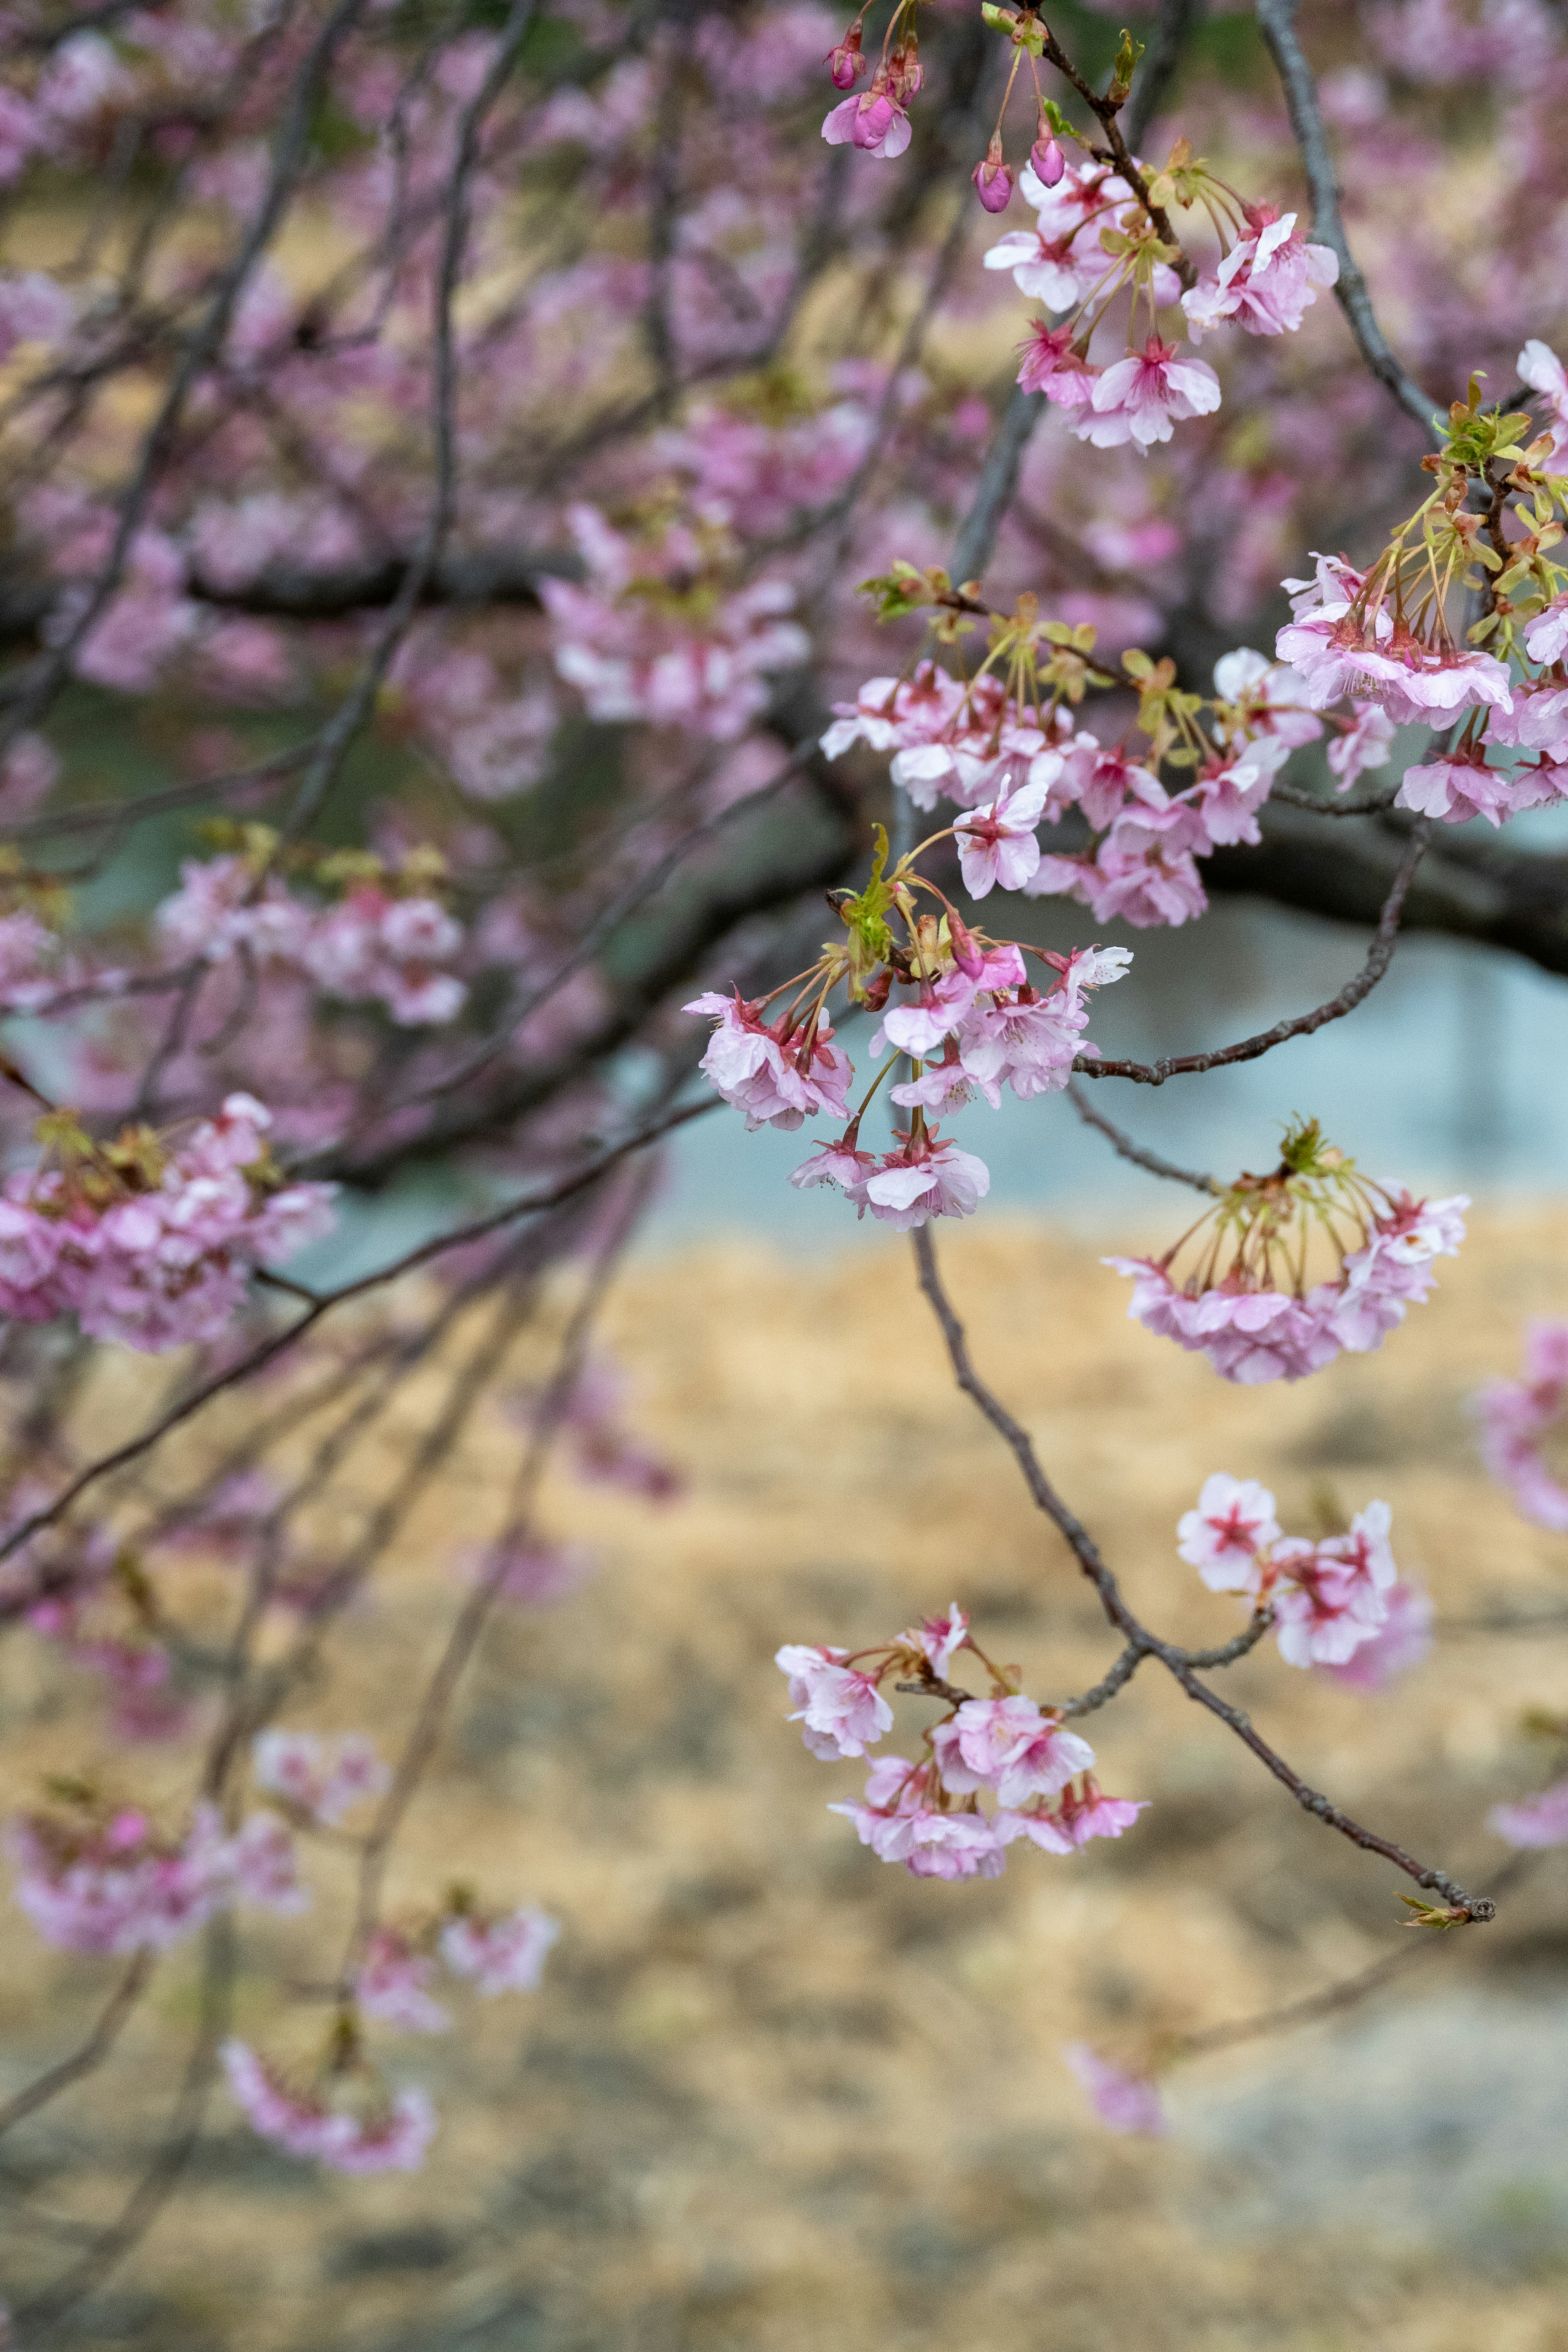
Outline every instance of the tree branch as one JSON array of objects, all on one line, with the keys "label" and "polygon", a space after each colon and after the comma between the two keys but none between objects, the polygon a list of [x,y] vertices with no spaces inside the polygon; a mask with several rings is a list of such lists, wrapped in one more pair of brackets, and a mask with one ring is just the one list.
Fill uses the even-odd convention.
[{"label": "tree branch", "polygon": [[[1482,1923],[1495,1917],[1495,1905],[1488,1896],[1469,1895],[1445,1873],[1422,1864],[1398,1844],[1363,1826],[1303,1780],[1255,1729],[1247,1715],[1225,1701],[1198,1677],[1191,1654],[1156,1636],[1134,1616],[1089,1534],[1056,1491],[1043,1469],[1028,1434],[980,1377],[973,1365],[963,1328],[942,1284],[929,1224],[917,1228],[912,1235],[921,1286],[937,1318],[959,1388],[969,1396],[1011,1449],[1034,1503],[1063,1537],[1100,1599],[1108,1619],[1133,1648],[1163,1664],[1189,1697],[1223,1721],[1305,1810],[1363,1850],[1382,1855],[1424,1888],[1433,1889],[1469,1921]],[[1247,1632],[1255,1640],[1263,1629],[1255,1622]]]}]

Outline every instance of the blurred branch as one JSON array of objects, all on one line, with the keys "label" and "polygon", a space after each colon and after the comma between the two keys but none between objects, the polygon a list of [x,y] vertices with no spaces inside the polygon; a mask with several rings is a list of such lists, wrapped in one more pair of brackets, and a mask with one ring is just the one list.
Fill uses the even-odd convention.
[{"label": "blurred branch", "polygon": [[1382,332],[1363,276],[1350,249],[1341,214],[1341,194],[1327,139],[1315,79],[1294,30],[1299,0],[1257,0],[1256,16],[1279,72],[1293,132],[1305,168],[1314,208],[1311,236],[1334,250],[1341,266],[1335,293],[1364,363],[1424,432],[1432,432],[1435,404],[1405,371]]},{"label": "blurred branch", "polygon": [[72,2054],[47,2070],[0,2107],[0,2135],[51,2102],[57,2095],[93,2071],[110,2053],[139,2001],[153,1966],[153,1954],[144,1949],[135,1955],[86,2039]]}]

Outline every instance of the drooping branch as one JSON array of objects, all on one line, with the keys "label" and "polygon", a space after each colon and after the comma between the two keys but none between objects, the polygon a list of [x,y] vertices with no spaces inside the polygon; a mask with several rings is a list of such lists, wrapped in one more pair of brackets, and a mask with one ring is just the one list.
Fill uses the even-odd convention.
[{"label": "drooping branch", "polygon": [[[1030,1436],[978,1374],[969,1349],[966,1334],[942,1282],[929,1224],[915,1229],[913,1239],[920,1285],[938,1321],[957,1383],[1002,1437],[1016,1458],[1033,1502],[1063,1536],[1084,1575],[1095,1589],[1107,1617],[1131,1648],[1162,1664],[1190,1698],[1226,1723],[1303,1809],[1363,1850],[1379,1854],[1423,1887],[1433,1890],[1468,1920],[1481,1924],[1495,1917],[1495,1905],[1489,1896],[1469,1895],[1444,1872],[1425,1864],[1396,1843],[1366,1828],[1307,1783],[1251,1725],[1250,1718],[1200,1680],[1192,1655],[1153,1633],[1134,1616],[1090,1534],[1057,1492],[1040,1463]],[[1263,1629],[1247,1629],[1254,1640]]]}]

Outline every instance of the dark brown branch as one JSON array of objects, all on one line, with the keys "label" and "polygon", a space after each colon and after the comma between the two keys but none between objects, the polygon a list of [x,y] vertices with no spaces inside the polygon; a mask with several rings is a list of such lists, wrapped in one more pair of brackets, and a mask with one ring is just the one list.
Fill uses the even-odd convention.
[{"label": "dark brown branch", "polygon": [[[1255,1729],[1247,1715],[1223,1699],[1198,1677],[1191,1655],[1151,1633],[1133,1614],[1089,1532],[1057,1493],[1044,1471],[1027,1433],[982,1380],[973,1366],[963,1328],[942,1284],[929,1224],[912,1234],[921,1286],[938,1321],[958,1385],[968,1395],[1013,1452],[1033,1502],[1060,1532],[1099,1597],[1107,1617],[1131,1646],[1163,1664],[1188,1696],[1226,1724],[1304,1809],[1362,1849],[1381,1855],[1423,1887],[1432,1889],[1473,1923],[1491,1920],[1496,1906],[1488,1897],[1469,1895],[1443,1872],[1426,1865],[1396,1843],[1364,1827],[1305,1782]],[[1262,1630],[1255,1622],[1247,1632],[1255,1640]]]},{"label": "dark brown branch", "polygon": [[1279,72],[1295,139],[1305,169],[1313,205],[1312,237],[1333,249],[1341,264],[1335,292],[1363,362],[1401,406],[1429,435],[1433,429],[1434,403],[1405,371],[1382,332],[1364,278],[1350,249],[1340,209],[1341,196],[1322,118],[1315,79],[1298,41],[1295,26],[1298,0],[1257,0],[1257,19]]},{"label": "dark brown branch", "polygon": [[1295,1037],[1307,1035],[1355,1010],[1386,972],[1394,952],[1405,898],[1430,835],[1425,819],[1414,827],[1382,911],[1373,945],[1362,968],[1334,997],[1308,1013],[1281,1021],[1267,1031],[1208,1053],[1163,1058],[1150,1065],[1079,1055],[1074,1064],[1075,1072],[1089,1076],[1116,1076],[1158,1087],[1173,1076],[1202,1074],[1215,1068],[1256,1059]]},{"label": "dark brown branch", "polygon": [[1163,1179],[1176,1181],[1215,1196],[1224,1189],[1213,1176],[1179,1168],[1157,1154],[1133,1143],[1122,1130],[1093,1107],[1074,1080],[1069,1080],[1065,1092],[1082,1119],[1106,1137],[1118,1155]]}]

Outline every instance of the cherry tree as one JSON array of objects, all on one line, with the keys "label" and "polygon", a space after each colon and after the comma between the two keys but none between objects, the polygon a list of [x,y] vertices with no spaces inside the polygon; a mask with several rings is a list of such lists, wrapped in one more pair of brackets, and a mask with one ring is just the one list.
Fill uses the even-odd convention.
[{"label": "cherry tree", "polygon": [[[952,1368],[1091,1588],[1120,1649],[1094,1689],[1039,1704],[957,1596],[910,1593],[911,1624],[847,1652],[778,1629],[790,1709],[814,1755],[869,1769],[836,1804],[873,1859],[943,1880],[1063,1866],[1161,1801],[1102,1790],[1082,1724],[1158,1667],[1296,1803],[1408,1882],[1412,1925],[1482,1925],[1496,1904],[1309,1784],[1213,1679],[1270,1636],[1282,1667],[1380,1687],[1423,1654],[1431,1616],[1375,1495],[1335,1532],[1289,1531],[1245,1462],[1214,1469],[1172,1537],[1172,1555],[1244,1620],[1196,1652],[1149,1627],[971,1350],[937,1259],[938,1220],[984,1213],[989,1113],[1061,1092],[1115,1153],[1203,1201],[1162,1255],[1109,1258],[1140,1324],[1247,1386],[1294,1380],[1392,1342],[1463,1242],[1465,1207],[1361,1170],[1312,1117],[1258,1144],[1264,1173],[1179,1170],[1136,1142],[1106,1100],[1259,1058],[1354,1013],[1411,929],[1469,938],[1568,972],[1562,860],[1504,828],[1568,799],[1568,399],[1560,269],[1568,46],[1545,0],[1434,0],[1223,14],[1177,0],[1136,18],[948,0],[682,8],[635,0],[5,0],[0,106],[0,386],[9,561],[0,597],[0,1070],[8,1103],[0,1237],[7,1459],[0,1613],[97,1683],[110,1760],[14,1807],[10,1862],[29,1930],[105,1968],[90,2038],[0,2111],[10,2127],[104,2063],[172,1946],[201,1941],[202,2011],[164,2147],[122,2211],[17,2318],[42,2340],[136,2245],[225,2095],[289,2156],[351,2173],[419,2165],[439,2118],[398,2075],[397,2036],[447,2031],[456,1994],[526,1995],[561,1931],[521,1884],[434,1887],[417,1919],[386,1912],[387,1861],[492,1613],[564,1592],[583,1571],[539,1511],[547,1462],[659,1504],[674,1475],[637,1437],[596,1327],[668,1137],[714,1116],[805,1134],[792,1184],[904,1234]],[[289,1712],[475,1412],[499,1391],[519,1457],[429,1677],[386,1738],[301,1731]],[[1093,1042],[1102,990],[1138,992],[1141,934],[1192,926],[1232,891],[1362,925],[1371,941],[1336,994],[1254,1035],[1140,1064]],[[1481,1410],[1489,1462],[1528,1517],[1568,1528],[1544,1440],[1565,1412],[1564,1331],[1544,1325]],[[237,2038],[231,1997],[250,1911],[292,1917],[324,1980],[309,2063]],[[329,1542],[317,1508],[431,1368],[425,1426],[393,1486]],[[139,1428],[105,1449],[83,1400],[126,1351],[172,1362]],[[1153,2084],[1081,2047],[1071,2062],[1108,2124],[1159,2128]],[[175,1562],[194,1549],[233,1567],[230,1620],[216,1646],[184,1620]],[[341,1950],[311,1945],[312,1860],[333,1844],[353,1858],[353,1924]],[[413,1202],[423,1237],[343,1271],[344,1211]],[[1563,1783],[1492,1817],[1518,1854],[1568,1840]],[[181,1758],[184,1803],[151,1802],[140,1765],[149,1740]],[[237,1393],[250,1400],[242,1444],[190,1445]],[[1484,194],[1436,202],[1485,128]],[[913,1754],[879,1754],[902,1696]],[[1194,2050],[1280,2021],[1217,2024]]]}]

